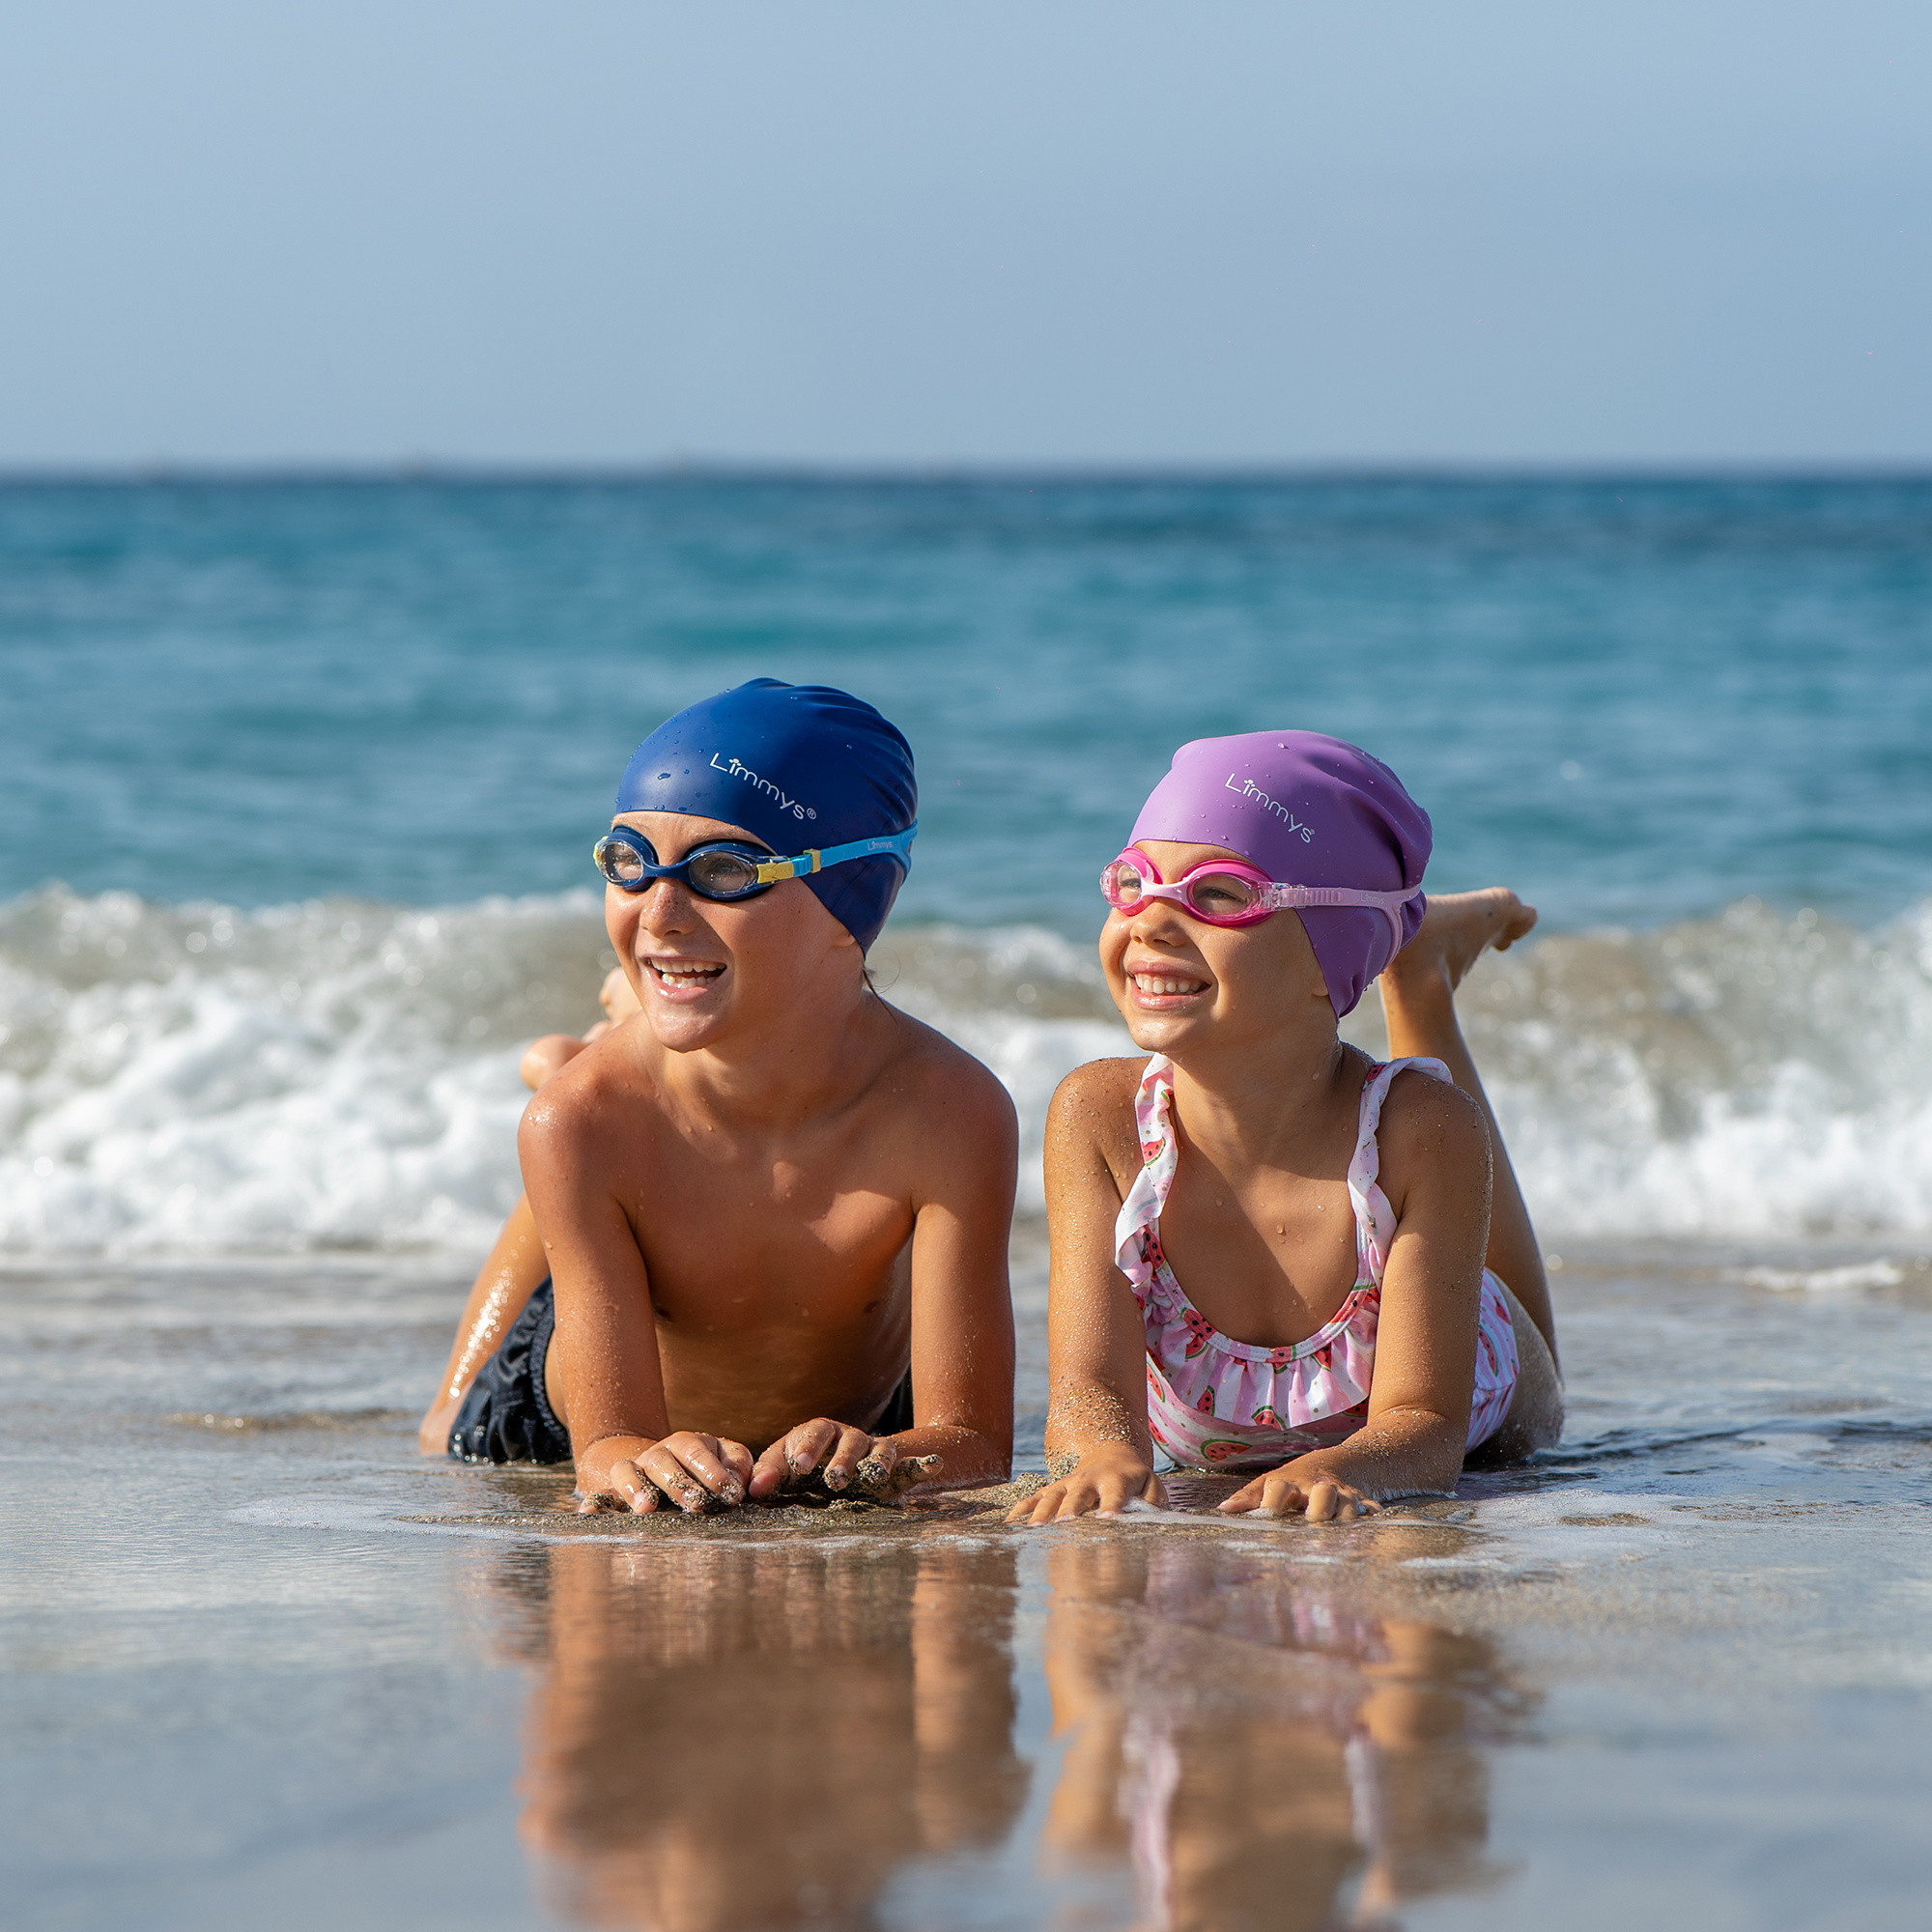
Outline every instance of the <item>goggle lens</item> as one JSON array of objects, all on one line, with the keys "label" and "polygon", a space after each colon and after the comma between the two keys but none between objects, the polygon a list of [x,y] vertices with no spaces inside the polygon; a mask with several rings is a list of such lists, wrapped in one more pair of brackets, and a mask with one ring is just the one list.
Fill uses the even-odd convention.
[{"label": "goggle lens", "polygon": [[1211,923],[1242,923],[1267,915],[1262,885],[1237,873],[1206,871],[1190,874],[1173,887],[1166,886],[1151,868],[1145,869],[1131,856],[1123,856],[1109,864],[1100,877],[1104,896],[1115,910],[1131,913],[1151,897],[1177,899],[1192,914]]},{"label": "goggle lens", "polygon": [[1208,920],[1222,920],[1241,918],[1253,912],[1260,901],[1260,892],[1255,883],[1236,874],[1208,873],[1191,876],[1181,884],[1187,906]]},{"label": "goggle lens", "polygon": [[603,876],[612,884],[631,892],[642,891],[661,876],[681,878],[700,897],[717,902],[746,897],[765,889],[758,880],[758,858],[741,849],[729,846],[700,846],[676,867],[660,867],[654,849],[639,837],[611,834],[598,841],[592,857]]},{"label": "goggle lens", "polygon": [[688,862],[686,875],[693,889],[702,896],[715,899],[735,898],[756,889],[758,884],[756,864],[741,852],[714,848],[696,852]]},{"label": "goggle lens", "polygon": [[600,871],[611,883],[623,887],[636,887],[645,880],[645,862],[641,853],[629,842],[607,837],[598,842],[594,851],[594,860]]},{"label": "goggle lens", "polygon": [[1101,884],[1104,895],[1113,907],[1122,910],[1131,909],[1140,902],[1144,881],[1142,872],[1129,860],[1120,859],[1111,863],[1103,871]]}]

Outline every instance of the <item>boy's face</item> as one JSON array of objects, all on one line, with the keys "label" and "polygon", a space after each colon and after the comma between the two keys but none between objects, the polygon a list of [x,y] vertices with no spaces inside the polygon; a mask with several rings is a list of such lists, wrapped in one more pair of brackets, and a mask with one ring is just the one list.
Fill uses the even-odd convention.
[{"label": "boy's face", "polygon": [[[620,965],[656,1037],[673,1052],[709,1046],[756,1020],[793,1007],[853,972],[856,941],[801,881],[792,879],[737,903],[704,900],[680,879],[658,879],[640,894],[607,885],[605,924]],[[701,843],[727,839],[767,849],[743,828],[711,818],[647,811],[622,814],[612,824],[630,826],[651,842],[661,864],[675,865]]]}]

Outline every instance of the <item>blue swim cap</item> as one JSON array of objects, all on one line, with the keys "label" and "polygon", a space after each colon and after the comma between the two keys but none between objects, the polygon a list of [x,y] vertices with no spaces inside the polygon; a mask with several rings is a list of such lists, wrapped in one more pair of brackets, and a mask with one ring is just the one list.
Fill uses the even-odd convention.
[{"label": "blue swim cap", "polygon": [[[743,827],[782,857],[906,831],[916,822],[918,798],[912,752],[904,736],[871,706],[840,690],[758,678],[689,707],[666,722],[638,748],[625,770],[616,798],[615,812],[665,811],[709,817]],[[906,862],[884,856],[852,860],[805,876],[803,881],[867,951],[878,935],[905,875]]]}]

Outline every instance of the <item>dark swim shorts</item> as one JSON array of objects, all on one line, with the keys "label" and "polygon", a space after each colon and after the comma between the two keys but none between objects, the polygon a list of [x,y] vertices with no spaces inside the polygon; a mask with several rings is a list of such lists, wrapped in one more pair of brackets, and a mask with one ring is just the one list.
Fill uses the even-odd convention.
[{"label": "dark swim shorts", "polygon": [[450,1434],[447,1454],[460,1460],[499,1463],[508,1462],[567,1463],[573,1459],[568,1432],[552,1411],[545,1393],[545,1363],[555,1321],[553,1280],[547,1276],[536,1289],[467,1392]]},{"label": "dark swim shorts", "polygon": [[[545,1363],[555,1321],[553,1280],[543,1279],[466,1395],[448,1438],[448,1454],[453,1459],[498,1463],[510,1462],[567,1463],[573,1459],[568,1432],[549,1406],[545,1389]],[[911,1373],[909,1368],[869,1433],[879,1435],[896,1434],[914,1427]]]}]

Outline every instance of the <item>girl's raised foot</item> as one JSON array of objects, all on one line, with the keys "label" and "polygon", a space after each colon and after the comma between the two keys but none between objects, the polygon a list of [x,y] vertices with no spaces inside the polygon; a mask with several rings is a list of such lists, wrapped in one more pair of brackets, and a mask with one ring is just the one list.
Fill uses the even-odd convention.
[{"label": "girl's raised foot", "polygon": [[1537,923],[1538,913],[1507,889],[1493,888],[1468,893],[1429,896],[1424,921],[1414,938],[1400,952],[1385,970],[1384,977],[1398,993],[1413,988],[1419,991],[1429,981],[1444,982],[1452,993],[1485,949],[1505,950],[1529,932]]}]

